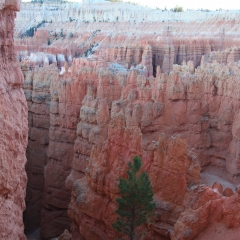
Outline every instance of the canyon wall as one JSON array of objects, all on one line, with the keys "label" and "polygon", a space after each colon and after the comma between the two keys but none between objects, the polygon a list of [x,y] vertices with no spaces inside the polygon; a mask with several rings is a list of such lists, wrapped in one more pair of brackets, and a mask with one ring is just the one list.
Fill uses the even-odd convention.
[{"label": "canyon wall", "polygon": [[[26,200],[27,208],[24,214],[25,227],[29,231],[41,226],[41,237],[44,239],[49,239],[60,235],[64,229],[70,229],[71,222],[67,214],[68,205],[70,200],[71,189],[71,185],[66,187],[65,181],[71,170],[71,163],[74,157],[74,142],[76,138],[76,130],[79,119],[79,114],[83,99],[86,93],[86,84],[81,76],[74,78],[67,74],[63,76],[59,75],[58,70],[55,65],[47,65],[42,68],[35,68],[33,72],[28,69],[26,65],[22,65],[22,70],[25,76],[25,81],[23,86],[25,95],[28,101],[29,109],[29,142],[27,152],[28,162],[26,166],[29,181],[28,183]],[[37,216],[34,221],[31,216]],[[84,168],[81,175],[84,176]]]},{"label": "canyon wall", "polygon": [[[66,19],[59,25],[61,9],[51,10],[55,16],[52,21],[42,23],[35,32],[33,37],[17,38],[19,31],[24,32],[29,27],[34,27],[35,22],[22,23],[23,19],[28,19],[31,14],[25,11],[16,28],[16,54],[21,61],[25,81],[23,86],[29,109],[29,135],[27,153],[28,161],[26,167],[28,179],[26,202],[27,206],[24,216],[26,231],[41,228],[41,239],[49,239],[61,235],[64,229],[71,230],[72,239],[112,239],[120,237],[111,226],[116,218],[116,197],[119,197],[118,183],[120,177],[126,177],[127,164],[133,156],[138,155],[143,159],[143,169],[149,174],[155,195],[156,211],[155,219],[151,225],[140,228],[138,234],[146,235],[141,239],[196,239],[200,240],[213,239],[214,232],[218,238],[235,240],[240,232],[239,193],[240,176],[239,151],[239,85],[240,63],[238,32],[240,23],[238,14],[232,12],[209,15],[203,20],[204,13],[192,17],[187,13],[169,15],[170,22],[155,20],[154,13],[145,20],[138,20],[146,15],[147,10],[138,13],[122,9],[118,19],[106,20],[102,10],[100,6],[93,5],[90,11],[86,6],[80,9],[70,8],[66,16],[78,16],[78,19]],[[128,16],[136,16],[137,22],[132,19],[128,20]],[[41,7],[36,5],[32,10],[38,11]],[[95,22],[93,14],[98,17]],[[103,17],[105,22],[99,19]]]},{"label": "canyon wall", "polygon": [[4,0],[0,2],[0,88],[0,126],[1,130],[0,137],[0,161],[1,165],[0,178],[0,239],[7,239],[11,240],[18,239],[25,239],[22,215],[25,208],[25,195],[27,178],[25,171],[26,158],[25,153],[27,146],[28,127],[27,126],[27,106],[25,97],[21,88],[24,79],[14,53],[13,37],[15,13],[20,7],[20,1],[6,1]]},{"label": "canyon wall", "polygon": [[[26,154],[28,160],[26,166],[26,170],[28,177],[28,182],[26,196],[26,200],[27,208],[24,214],[25,230],[30,231],[40,226],[42,201],[45,178],[44,177],[44,168],[48,160],[47,151],[49,143],[50,111],[49,113],[51,99],[50,90],[50,86],[51,82],[57,75],[56,71],[54,71],[53,65],[45,69],[40,68],[30,72],[28,66],[24,65],[21,67],[25,77],[23,88],[28,104],[28,117],[29,129],[28,146]],[[30,218],[35,215],[34,219]]]},{"label": "canyon wall", "polygon": [[[73,222],[72,231],[73,239],[113,239],[117,236],[111,226],[116,217],[115,211],[116,207],[115,199],[119,196],[117,185],[120,177],[126,177],[127,163],[135,154],[141,156],[143,160],[143,168],[149,173],[155,195],[154,198],[157,205],[155,221],[145,239],[184,239],[193,239],[201,232],[209,228],[210,223],[215,224],[216,229],[222,227],[236,238],[240,232],[238,223],[239,213],[234,211],[239,202],[239,195],[235,191],[234,184],[229,188],[230,183],[239,184],[239,161],[237,156],[238,148],[232,147],[237,141],[236,137],[239,103],[238,84],[239,64],[223,67],[219,64],[202,66],[192,73],[193,67],[189,65],[175,66],[169,75],[159,72],[156,78],[146,78],[135,70],[124,76],[114,75],[107,71],[99,72],[98,86],[90,85],[81,107],[80,114],[80,121],[77,127],[77,138],[75,142],[75,153],[82,158],[73,158],[71,174],[66,181],[73,183],[73,190],[68,212]],[[211,189],[211,182],[205,181],[203,186],[200,181],[200,165],[205,174],[204,167],[213,166],[217,169],[225,169],[225,176],[229,176],[229,181],[222,177],[219,189],[215,190],[215,184]],[[85,177],[79,178],[82,171],[82,162],[86,164]],[[212,179],[219,180],[218,175],[211,172]],[[231,69],[235,70],[232,77],[228,77]],[[213,210],[217,206],[221,206],[217,212]],[[214,215],[209,215],[209,211],[213,211]],[[195,224],[191,219],[196,219]]]},{"label": "canyon wall", "polygon": [[[44,169],[45,179],[42,214],[41,217],[41,231],[43,239],[48,239],[48,238],[60,235],[64,229],[70,229],[71,223],[67,213],[71,190],[66,187],[65,182],[67,177],[70,173],[72,160],[74,156],[74,146],[73,144],[76,137],[76,127],[79,120],[79,111],[84,93],[84,85],[80,84],[74,79],[66,80],[65,77],[58,76],[58,72],[55,68],[55,75],[52,80],[50,86],[51,101],[50,104],[50,122],[49,135],[48,160]],[[43,68],[47,72],[49,69]]]},{"label": "canyon wall", "polygon": [[[39,136],[34,149],[32,142],[39,133],[30,138],[29,149],[43,153],[41,173],[45,178],[44,191],[41,185],[42,205],[38,204],[38,212],[41,211],[41,228],[43,240],[62,234],[64,228],[70,229],[71,218],[73,239],[114,239],[117,235],[111,226],[116,217],[115,213],[116,207],[115,198],[119,196],[117,185],[119,178],[126,175],[127,163],[135,154],[143,158],[143,168],[149,173],[155,194],[154,198],[157,205],[155,222],[148,231],[147,240],[156,237],[164,239],[193,239],[205,230],[210,232],[223,226],[225,235],[228,232],[234,236],[238,233],[239,226],[237,222],[239,215],[234,212],[240,198],[235,188],[239,183],[238,132],[239,98],[238,89],[239,63],[233,63],[224,66],[217,63],[207,63],[203,61],[201,66],[194,70],[193,63],[174,65],[170,74],[162,73],[160,67],[157,68],[156,77],[147,77],[139,70],[113,72],[109,69],[79,68],[79,61],[74,61],[73,65],[61,76],[56,67],[52,65],[30,71],[26,78],[24,88],[27,89],[30,75],[36,86],[41,86],[41,90],[32,94],[30,116],[42,115],[46,123],[45,127],[38,125],[39,119],[31,126],[30,131],[45,131],[45,142]],[[197,219],[195,225],[185,217],[205,219],[200,227]],[[29,166],[30,176],[35,170],[34,166]],[[34,111],[34,101],[41,100]],[[214,208],[221,205],[219,211],[214,213]],[[29,151],[29,163],[33,162]],[[211,187],[214,182],[221,184]],[[208,211],[213,211],[212,216],[208,215]],[[230,214],[231,222],[225,214]],[[33,198],[29,203],[31,208]]]}]

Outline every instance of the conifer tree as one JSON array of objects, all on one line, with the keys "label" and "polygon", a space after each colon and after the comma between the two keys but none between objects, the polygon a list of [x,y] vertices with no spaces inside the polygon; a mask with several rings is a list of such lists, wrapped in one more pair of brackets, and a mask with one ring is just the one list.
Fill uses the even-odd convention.
[{"label": "conifer tree", "polygon": [[147,222],[153,215],[153,211],[155,207],[155,203],[153,201],[153,195],[154,195],[151,184],[148,174],[144,170],[140,175],[139,171],[142,165],[142,161],[140,157],[135,156],[132,161],[128,163],[129,169],[127,172],[128,176],[128,180],[121,178],[118,186],[120,191],[121,197],[116,199],[118,204],[118,208],[116,212],[119,216],[113,226],[117,231],[123,234],[128,236],[130,240],[133,240],[135,233],[135,228]]}]

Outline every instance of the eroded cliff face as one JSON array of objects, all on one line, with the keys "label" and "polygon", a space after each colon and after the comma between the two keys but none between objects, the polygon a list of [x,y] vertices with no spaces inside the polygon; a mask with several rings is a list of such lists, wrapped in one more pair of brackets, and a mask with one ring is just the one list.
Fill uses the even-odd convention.
[{"label": "eroded cliff face", "polygon": [[[47,163],[48,158],[47,153],[49,142],[50,113],[49,111],[51,99],[50,86],[52,79],[56,78],[57,74],[54,67],[50,66],[46,69],[41,68],[34,71],[35,72],[29,71],[28,67],[24,65],[22,69],[25,79],[24,86],[23,86],[28,105],[28,115],[29,131],[28,146],[26,154],[28,160],[26,166],[26,170],[28,177],[28,182],[26,196],[26,200],[27,208],[24,214],[25,229],[29,231],[34,229],[40,226],[43,191],[44,189],[44,167]],[[34,219],[30,217],[35,215]]]},{"label": "eroded cliff face", "polygon": [[[222,181],[223,187],[211,187],[211,182],[203,182],[207,185],[200,184],[200,166],[204,167],[211,165],[225,170],[225,176],[229,176],[230,182],[237,184],[239,180],[238,158],[236,154],[238,148],[232,147],[237,142],[238,94],[238,82],[239,67],[236,63],[229,66],[222,66],[218,64],[205,64],[193,72],[193,66],[190,62],[189,65],[175,66],[173,71],[169,74],[161,74],[159,68],[156,78],[146,78],[135,70],[126,75],[113,74],[109,71],[99,71],[97,85],[89,84],[87,93],[83,100],[80,112],[80,121],[77,127],[77,137],[74,148],[76,157],[73,159],[71,172],[66,183],[73,182],[73,190],[68,212],[73,222],[72,231],[74,239],[113,239],[117,236],[111,226],[116,217],[115,213],[116,207],[115,199],[119,196],[117,185],[120,177],[126,176],[127,162],[135,155],[140,155],[143,160],[143,168],[149,173],[155,195],[155,200],[157,204],[156,219],[146,239],[162,238],[181,239],[193,239],[202,231],[214,224],[216,229],[224,226],[224,233],[228,232],[236,238],[239,233],[239,213],[234,211],[233,204],[237,208],[239,204],[239,194],[235,193],[235,188],[232,184],[232,190]],[[85,177],[80,179],[83,168],[86,164]],[[186,144],[181,138],[186,139]],[[212,177],[217,178],[212,172]],[[221,206],[215,211],[216,206]]]},{"label": "eroded cliff face", "polygon": [[19,11],[20,1],[5,1],[0,1],[0,87],[0,126],[1,130],[0,137],[0,166],[1,164],[0,178],[0,239],[7,239],[11,240],[18,239],[25,239],[22,215],[25,208],[25,196],[27,177],[26,178],[25,168],[26,158],[25,153],[27,145],[27,137],[28,133],[27,120],[27,106],[25,97],[21,88],[24,79],[14,53],[13,37],[14,25],[15,11]]},{"label": "eroded cliff face", "polygon": [[56,77],[51,81],[50,90],[51,97],[50,110],[49,146],[47,154],[48,158],[44,171],[45,177],[44,192],[41,225],[41,234],[44,239],[60,235],[64,229],[70,229],[71,222],[67,214],[68,205],[71,193],[71,190],[66,188],[65,181],[71,170],[71,163],[74,156],[74,141],[76,138],[76,127],[79,120],[79,111],[84,94],[84,86],[74,79],[70,79],[66,81],[65,77],[58,76],[58,72],[55,68]]},{"label": "eroded cliff face", "polygon": [[[146,233],[145,239],[193,239],[204,240],[212,239],[215,232],[220,239],[237,239],[240,231],[239,218],[239,191],[236,187],[240,184],[239,143],[239,96],[240,54],[236,31],[240,26],[239,16],[221,13],[216,17],[206,14],[207,20],[194,22],[184,19],[178,21],[173,17],[170,22],[160,21],[148,22],[142,21],[121,21],[97,22],[93,20],[81,22],[82,12],[71,9],[80,22],[73,20],[62,22],[62,31],[58,30],[60,16],[56,16],[51,22],[44,23],[32,38],[26,37],[17,40],[16,52],[23,62],[22,69],[25,78],[24,89],[29,109],[29,142],[27,152],[28,161],[26,168],[29,179],[26,198],[27,208],[24,215],[26,229],[30,230],[40,227],[42,239],[48,239],[61,235],[65,228],[71,231],[73,239],[113,239],[119,236],[111,226],[116,218],[116,197],[119,197],[118,184],[120,177],[126,177],[127,163],[135,155],[139,155],[143,160],[143,169],[147,171],[153,184],[155,202],[157,207],[155,220],[151,226],[145,226],[139,230]],[[70,238],[66,230],[62,237]],[[87,11],[86,18],[92,15],[91,11]],[[28,20],[28,14],[21,15]]]},{"label": "eroded cliff face", "polygon": [[70,200],[71,186],[67,188],[65,182],[71,170],[71,163],[74,157],[74,142],[76,138],[76,130],[79,119],[79,112],[82,105],[82,101],[86,93],[86,83],[70,76],[60,76],[57,68],[53,65],[38,68],[30,72],[26,65],[22,65],[22,70],[25,76],[25,81],[23,86],[25,95],[28,101],[29,109],[29,140],[27,152],[28,161],[26,168],[29,180],[27,190],[26,202],[27,206],[24,216],[26,230],[33,230],[41,226],[41,238],[46,239],[58,236],[62,233],[64,229],[70,229],[71,222],[67,214],[68,205]]},{"label": "eroded cliff face", "polygon": [[[126,177],[127,162],[136,154],[143,158],[143,168],[149,173],[153,186],[157,206],[155,222],[148,231],[147,239],[196,239],[205,239],[207,232],[211,233],[216,229],[224,228],[223,233],[236,237],[239,232],[239,213],[235,211],[239,204],[239,194],[234,190],[239,182],[238,133],[239,109],[238,78],[240,69],[238,62],[227,65],[202,62],[201,66],[194,70],[193,63],[173,66],[173,70],[170,74],[162,73],[158,66],[155,78],[146,76],[136,69],[129,72],[106,69],[79,68],[79,61],[74,61],[73,66],[67,70],[65,74],[59,75],[55,65],[46,66],[29,72],[25,81],[25,95],[30,94],[29,100],[30,118],[33,119],[30,132],[40,134],[30,137],[28,170],[31,177],[35,175],[34,158],[30,151],[41,151],[45,160],[41,162],[41,179],[44,174],[44,191],[42,183],[36,210],[41,213],[41,224],[42,238],[47,239],[59,235],[72,224],[73,239],[114,239],[117,235],[111,226],[116,217],[116,198],[119,194],[117,185],[120,177]],[[33,192],[39,182],[34,187],[34,180],[28,189],[36,196]],[[220,177],[219,172],[209,171],[211,167],[224,173]],[[33,79],[33,91],[28,82]],[[34,205],[34,199],[30,199],[29,206]],[[211,185],[219,180],[220,184]],[[29,211],[29,219],[31,219],[31,211]],[[36,145],[31,145],[36,139]],[[40,176],[36,175],[35,180]]]}]

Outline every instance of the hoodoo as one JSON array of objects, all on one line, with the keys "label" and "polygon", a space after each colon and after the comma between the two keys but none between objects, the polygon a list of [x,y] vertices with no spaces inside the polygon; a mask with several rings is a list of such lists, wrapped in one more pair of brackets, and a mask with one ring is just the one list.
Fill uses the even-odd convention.
[{"label": "hoodoo", "polygon": [[0,239],[7,240],[25,239],[22,215],[25,208],[25,197],[27,178],[25,170],[26,158],[25,153],[27,145],[28,128],[27,123],[27,119],[28,113],[26,100],[21,86],[23,83],[24,79],[14,52],[14,43],[13,39],[14,31],[14,20],[16,16],[15,11],[19,11],[20,4],[19,0],[12,1],[8,0],[1,0],[0,3]]}]

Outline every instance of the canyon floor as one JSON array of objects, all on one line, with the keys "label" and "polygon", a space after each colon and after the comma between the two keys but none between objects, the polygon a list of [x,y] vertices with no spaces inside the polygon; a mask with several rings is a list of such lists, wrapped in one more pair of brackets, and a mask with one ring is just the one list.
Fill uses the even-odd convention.
[{"label": "canyon floor", "polygon": [[41,239],[40,236],[40,229],[41,228],[37,229],[34,231],[29,233],[25,233],[27,240],[40,240]]}]

